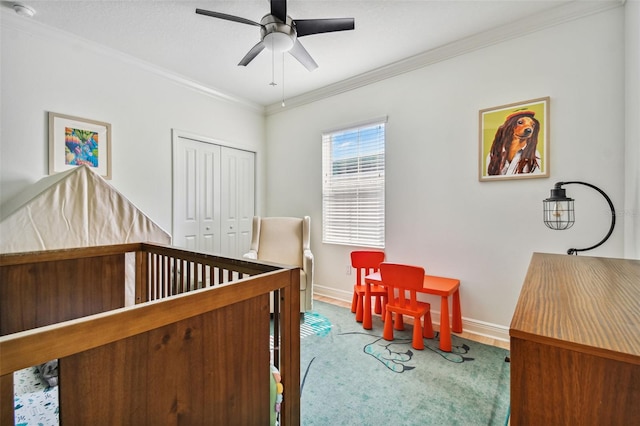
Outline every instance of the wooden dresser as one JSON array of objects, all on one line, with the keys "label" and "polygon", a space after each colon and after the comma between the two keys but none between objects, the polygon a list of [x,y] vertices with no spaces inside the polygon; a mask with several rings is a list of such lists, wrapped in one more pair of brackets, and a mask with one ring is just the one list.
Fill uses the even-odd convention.
[{"label": "wooden dresser", "polygon": [[640,260],[631,260],[534,253],[521,292],[510,327],[511,345],[511,425],[640,425]]}]

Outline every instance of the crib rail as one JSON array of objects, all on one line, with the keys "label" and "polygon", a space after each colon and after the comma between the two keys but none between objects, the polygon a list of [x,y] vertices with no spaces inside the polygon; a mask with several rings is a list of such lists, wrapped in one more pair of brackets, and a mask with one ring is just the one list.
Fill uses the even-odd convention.
[{"label": "crib rail", "polygon": [[259,264],[238,259],[228,258],[171,247],[145,243],[141,245],[140,249],[137,253],[137,264],[141,266],[137,274],[141,278],[136,293],[136,303],[153,300],[236,281],[246,277],[279,269],[277,267],[264,264]]},{"label": "crib rail", "polygon": [[[227,258],[150,243],[129,244],[17,254],[0,254],[0,402],[0,423],[13,421],[8,410],[12,405],[12,372],[56,358],[61,360],[61,395],[67,407],[85,398],[86,384],[101,382],[101,377],[88,365],[102,365],[121,358],[128,362],[109,364],[126,372],[114,375],[119,381],[100,391],[113,396],[107,408],[96,406],[95,419],[107,416],[116,423],[124,424],[134,393],[137,403],[144,408],[147,421],[167,407],[180,390],[198,395],[209,395],[209,399],[199,405],[193,400],[186,409],[196,425],[199,419],[215,417],[222,422],[242,416],[251,425],[251,417],[264,410],[267,374],[258,360],[268,356],[269,324],[269,294],[278,290],[281,303],[279,320],[280,368],[287,392],[281,415],[281,425],[299,424],[300,406],[299,270],[250,260]],[[133,260],[136,305],[124,307],[124,284],[128,261]],[[217,376],[194,383],[190,363],[202,355],[215,354],[212,358],[199,359]],[[168,385],[169,389],[154,389],[153,396],[141,391],[134,375]],[[86,424],[90,417],[78,418],[71,407],[63,415],[68,424]],[[162,361],[173,366],[171,375],[155,370],[153,364]],[[231,407],[219,403],[220,395],[231,395],[238,405]],[[233,333],[224,326],[230,319],[241,329]],[[74,384],[65,388],[64,367]],[[186,416],[180,409],[170,416]],[[124,401],[120,396],[127,388],[129,393]],[[221,363],[212,371],[211,363]]]},{"label": "crib rail", "polygon": [[[247,277],[277,270],[282,267],[248,260],[228,258],[159,244],[143,243],[127,244],[22,253],[0,254],[0,336],[124,307],[126,302],[127,285],[131,286],[137,304],[237,281]],[[65,304],[46,303],[47,300],[62,300]],[[21,315],[15,315],[15,304],[21,307]]]}]

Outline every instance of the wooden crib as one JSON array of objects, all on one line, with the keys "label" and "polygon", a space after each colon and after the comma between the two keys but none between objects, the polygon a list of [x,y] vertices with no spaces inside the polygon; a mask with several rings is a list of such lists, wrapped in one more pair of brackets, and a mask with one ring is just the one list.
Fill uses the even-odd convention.
[{"label": "wooden crib", "polygon": [[[286,426],[300,424],[300,358],[299,269],[278,265],[226,258],[149,243],[130,244],[0,255],[0,424],[13,424],[13,372],[54,359],[59,359],[59,411],[61,425],[266,425],[273,408],[270,404],[270,292],[277,291],[281,315],[274,319],[275,362],[280,370],[285,391],[279,423]],[[135,305],[125,306],[125,271],[134,268]]]}]

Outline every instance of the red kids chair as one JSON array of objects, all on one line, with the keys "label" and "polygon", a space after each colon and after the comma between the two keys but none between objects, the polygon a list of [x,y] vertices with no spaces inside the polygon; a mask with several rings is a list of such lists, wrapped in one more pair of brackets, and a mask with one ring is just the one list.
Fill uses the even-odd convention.
[{"label": "red kids chair", "polygon": [[[356,313],[356,321],[363,322],[363,328],[368,329],[372,328],[371,320],[371,315],[364,316],[366,289],[366,285],[364,281],[364,277],[369,274],[378,271],[379,264],[384,261],[385,255],[382,251],[361,251],[351,251],[351,265],[356,271],[356,281],[354,287],[352,302],[351,311]],[[386,302],[387,292],[384,287],[377,285],[370,285],[369,302],[374,295],[376,299],[374,311],[378,314],[384,315],[384,305]],[[370,307],[370,303],[366,304]]]},{"label": "red kids chair", "polygon": [[[388,299],[386,305],[386,312],[383,336],[384,340],[393,340],[393,329],[399,330],[403,329],[402,315],[409,315],[414,318],[412,347],[419,350],[424,349],[423,337],[433,338],[434,334],[430,312],[430,303],[417,301],[417,293],[422,289],[425,274],[424,267],[387,263],[381,263],[380,270],[382,282],[388,293]],[[395,325],[392,318],[392,313],[396,313]],[[424,316],[424,327],[420,322]]]}]

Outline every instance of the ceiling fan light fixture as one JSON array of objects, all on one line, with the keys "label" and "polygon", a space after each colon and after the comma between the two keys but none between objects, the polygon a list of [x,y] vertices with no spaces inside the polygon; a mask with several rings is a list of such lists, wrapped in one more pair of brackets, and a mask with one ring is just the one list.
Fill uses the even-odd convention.
[{"label": "ceiling fan light fixture", "polygon": [[294,39],[288,34],[283,33],[279,32],[272,32],[265,35],[263,41],[266,49],[273,51],[276,53],[280,53],[290,51],[294,44]]}]

